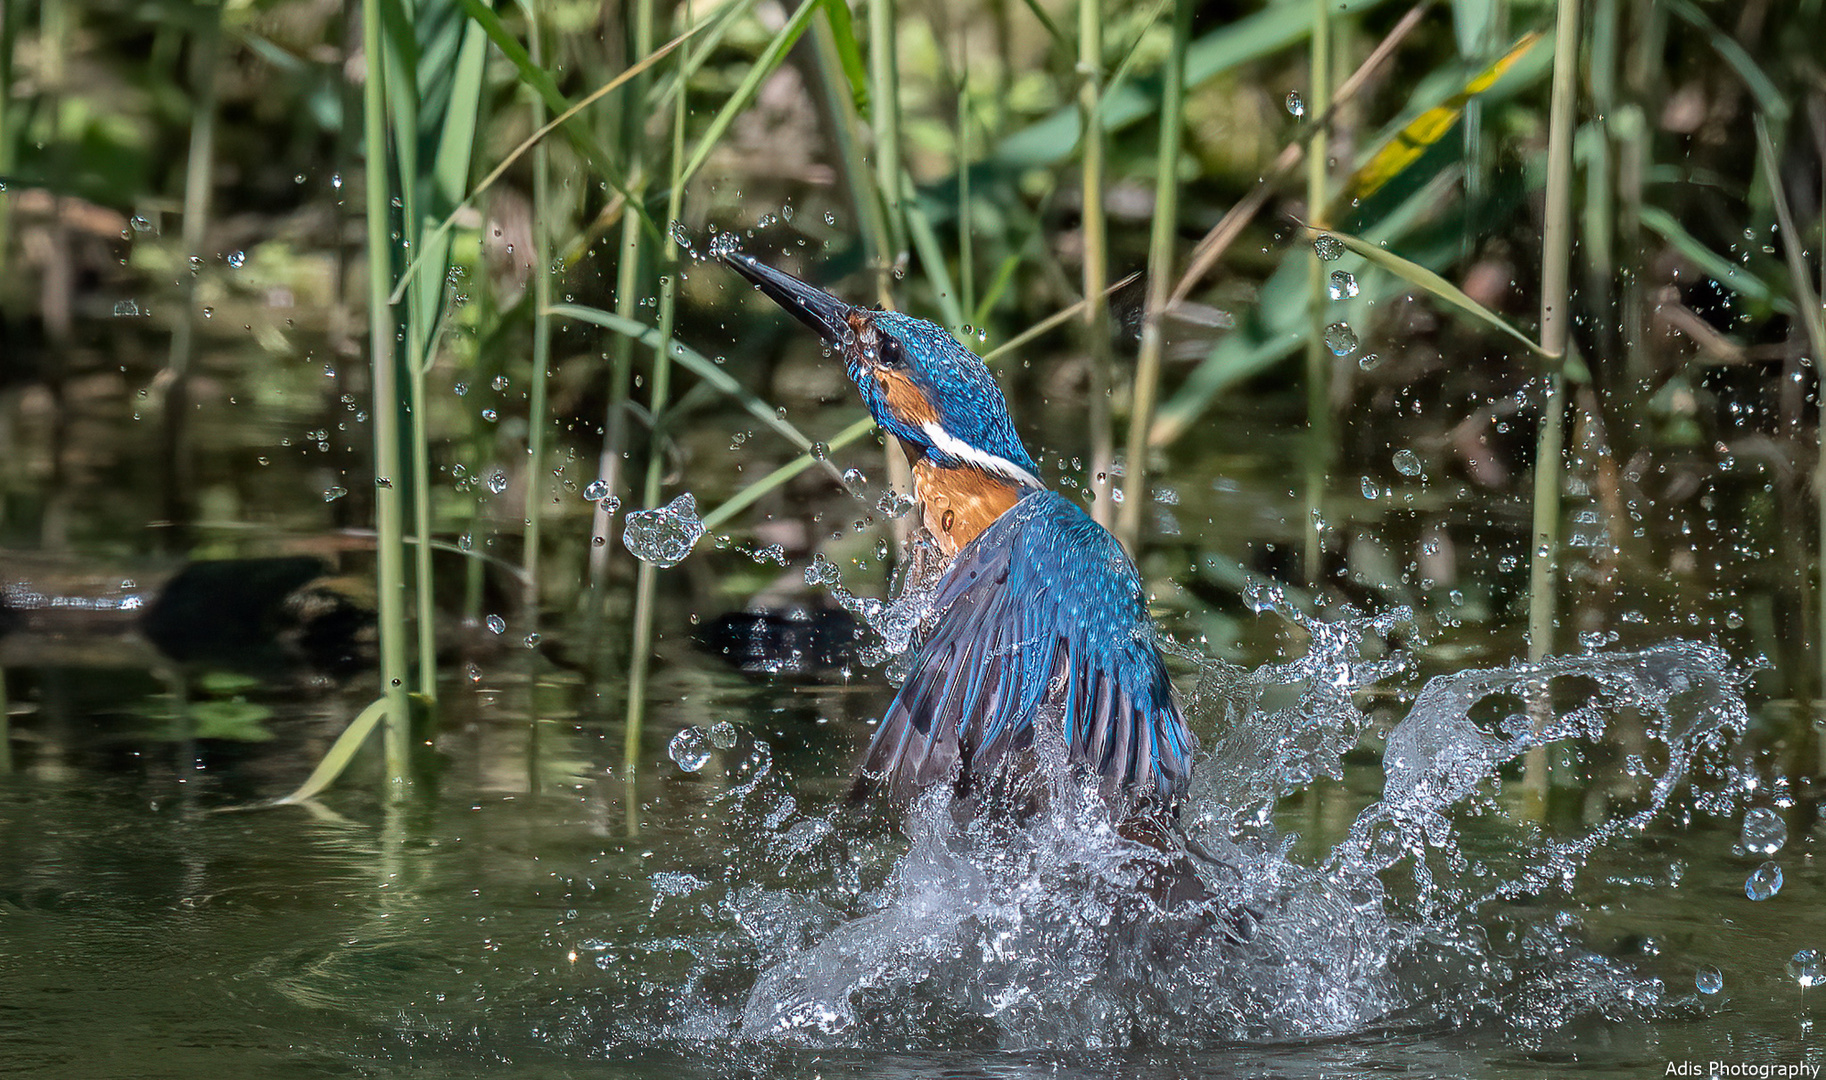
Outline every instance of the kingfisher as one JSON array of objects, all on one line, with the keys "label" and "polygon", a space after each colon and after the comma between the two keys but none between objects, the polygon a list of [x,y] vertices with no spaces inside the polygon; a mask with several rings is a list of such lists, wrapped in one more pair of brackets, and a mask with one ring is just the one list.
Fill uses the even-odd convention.
[{"label": "kingfisher", "polygon": [[909,459],[923,524],[940,554],[940,567],[909,674],[877,728],[860,769],[854,793],[904,802],[937,783],[952,783],[959,799],[1002,788],[1037,740],[1055,740],[1125,822],[1171,820],[1189,784],[1195,744],[1166,671],[1136,567],[1120,543],[1075,502],[1046,487],[1010,419],[1005,398],[983,361],[937,324],[904,314],[855,306],[738,251],[723,251],[722,260],[818,335],[839,355],[877,424],[896,438]]}]

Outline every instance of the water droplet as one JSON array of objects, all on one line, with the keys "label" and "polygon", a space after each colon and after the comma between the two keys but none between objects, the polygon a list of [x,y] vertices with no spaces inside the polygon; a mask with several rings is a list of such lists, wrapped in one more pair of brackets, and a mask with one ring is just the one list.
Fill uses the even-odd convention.
[{"label": "water droplet", "polygon": [[238,250],[227,256],[226,261],[231,268],[239,269],[244,265],[246,258],[245,252]]},{"label": "water droplet", "polygon": [[130,299],[118,301],[114,307],[113,314],[117,317],[136,317],[140,315],[140,311],[135,300]]},{"label": "water droplet", "polygon": [[813,459],[819,461],[823,461],[827,459],[829,455],[829,448],[827,444],[820,442],[815,442],[810,447],[808,452]]},{"label": "water droplet", "polygon": [[841,570],[823,554],[819,552],[805,569],[804,578],[806,585],[814,587],[836,585],[841,584]]},{"label": "water droplet", "polygon": [[1422,471],[1422,464],[1417,454],[1409,449],[1403,449],[1396,452],[1393,456],[1393,464],[1398,473],[1404,476],[1413,477],[1421,475]]},{"label": "water droplet", "polygon": [[341,190],[343,184],[343,178],[338,174],[331,174],[330,183],[333,189]]},{"label": "water droplet", "polygon": [[882,495],[876,506],[877,511],[884,516],[891,518],[898,518],[903,516],[912,509],[917,502],[912,496],[902,493],[890,491]]},{"label": "water droplet", "polygon": [[1368,500],[1373,500],[1377,498],[1379,493],[1379,489],[1377,483],[1371,478],[1366,476],[1361,478],[1360,485],[1360,489],[1364,498]]},{"label": "water droplet", "polygon": [[483,419],[489,422],[495,422],[499,416],[495,409],[490,408],[482,410],[481,415]]},{"label": "water droplet", "polygon": [[1809,988],[1826,980],[1826,963],[1816,949],[1801,949],[1794,954],[1787,966],[1788,974],[1804,988]]},{"label": "water droplet", "polygon": [[1764,863],[1749,875],[1745,884],[1745,893],[1748,898],[1755,901],[1767,900],[1779,892],[1783,884],[1783,873],[1779,866],[1772,861]]},{"label": "water droplet", "polygon": [[154,227],[151,221],[144,217],[139,215],[135,215],[130,220],[130,225],[134,233],[148,233],[154,231]]},{"label": "water droplet", "polygon": [[1359,368],[1364,371],[1373,371],[1382,365],[1382,358],[1377,353],[1366,353],[1360,356],[1358,363]]},{"label": "water droplet", "polygon": [[345,487],[338,485],[324,490],[323,495],[323,501],[327,503],[335,501],[347,495],[349,490]]},{"label": "water droplet", "polygon": [[1328,294],[1333,301],[1340,301],[1354,298],[1359,294],[1360,288],[1354,277],[1351,273],[1339,270],[1331,272],[1328,289]]},{"label": "water droplet", "polygon": [[688,556],[705,533],[705,529],[698,517],[694,496],[688,491],[663,507],[633,512],[627,516],[623,534],[623,543],[627,550],[638,558],[663,568],[674,566]]},{"label": "water droplet", "polygon": [[486,481],[486,485],[490,492],[498,495],[505,491],[509,483],[508,478],[502,470],[496,470],[489,475]]},{"label": "water droplet", "polygon": [[867,483],[867,477],[860,469],[852,468],[845,471],[842,476],[842,480],[846,487],[853,488],[859,488]]},{"label": "water droplet", "polygon": [[1319,259],[1329,262],[1340,258],[1347,250],[1342,241],[1329,234],[1320,234],[1313,242],[1314,251]]},{"label": "water droplet", "polygon": [[1359,342],[1355,333],[1347,323],[1337,322],[1327,327],[1324,334],[1324,343],[1333,354],[1339,356],[1347,356],[1358,348]]},{"label": "water droplet", "polygon": [[720,749],[728,749],[734,746],[737,740],[737,729],[731,722],[721,721],[711,727],[708,734],[710,743]]},{"label": "water droplet", "polygon": [[506,622],[502,617],[497,614],[490,614],[485,621],[487,628],[493,633],[497,635],[504,634],[506,627]]},{"label": "water droplet", "polygon": [[470,388],[466,382],[458,382],[453,387],[454,393],[458,396],[465,396]]},{"label": "water droplet", "polygon": [[528,649],[536,648],[541,640],[541,635],[535,632],[527,634],[524,640],[524,644]]},{"label": "water droplet", "polygon": [[1745,813],[1742,825],[1741,842],[1746,851],[1753,854],[1772,855],[1783,847],[1787,838],[1787,829],[1785,824],[1774,810],[1766,807],[1759,807]]},{"label": "water droplet", "polygon": [[496,375],[491,382],[492,387],[497,391],[503,391],[507,389],[510,384],[509,379],[504,375]]},{"label": "water droplet", "polygon": [[1305,112],[1305,104],[1299,92],[1291,91],[1286,96],[1286,108],[1291,115],[1297,118],[1303,117]]},{"label": "water droplet", "polygon": [[583,498],[589,501],[598,502],[608,497],[610,493],[610,485],[604,479],[598,479],[589,483],[583,490]]},{"label": "water droplet", "polygon": [[667,753],[682,771],[694,773],[702,769],[708,762],[711,756],[708,738],[702,729],[695,727],[681,729],[670,741]]},{"label": "water droplet", "polygon": [[201,309],[201,314],[205,319],[209,319],[213,317],[214,311],[213,307],[206,306]]},{"label": "water droplet", "polygon": [[609,495],[599,500],[597,504],[600,510],[606,514],[613,514],[618,511],[622,504],[621,499],[617,496],[613,495]]},{"label": "water droplet", "polygon": [[1385,820],[1374,825],[1365,840],[1364,859],[1369,866],[1379,869],[1386,869],[1405,856],[1409,850],[1407,840],[1400,827],[1393,823]]},{"label": "water droplet", "polygon": [[1724,982],[1722,974],[1716,966],[1706,965],[1697,969],[1695,976],[1695,986],[1700,993],[1708,995],[1717,994],[1722,990]]}]

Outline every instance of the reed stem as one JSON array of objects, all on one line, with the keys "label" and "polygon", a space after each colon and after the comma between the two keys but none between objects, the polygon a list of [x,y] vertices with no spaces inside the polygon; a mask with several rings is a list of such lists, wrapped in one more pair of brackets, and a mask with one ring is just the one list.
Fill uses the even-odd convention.
[{"label": "reed stem", "polygon": [[165,467],[165,515],[175,528],[161,531],[181,545],[188,530],[194,481],[190,432],[189,377],[194,348],[196,295],[201,254],[210,213],[221,49],[220,6],[215,6],[197,38],[193,70],[197,84],[188,151],[181,237],[184,260],[180,307],[174,322],[167,363],[168,382],[163,412]]},{"label": "reed stem", "polygon": [[[894,310],[893,273],[908,247],[908,233],[901,166],[897,3],[893,0],[869,0],[869,67],[875,158],[875,194],[881,209],[875,268],[877,301],[884,309]],[[884,439],[884,468],[890,488],[899,491],[912,490],[911,466],[891,434]],[[903,519],[887,522],[897,554],[903,561],[911,534],[910,523]]]},{"label": "reed stem", "polygon": [[[1826,308],[1822,308],[1822,290],[1816,290],[1806,262],[1801,232],[1782,176],[1780,158],[1766,118],[1759,114],[1754,121],[1759,161],[1776,214],[1786,264],[1793,283],[1794,300],[1810,356],[1816,369],[1826,362]],[[1820,570],[1815,602],[1819,634],[1816,644],[1821,688],[1826,688],[1826,423],[1822,423],[1818,437],[1819,459],[1815,479],[1819,516]],[[1822,274],[1826,276],[1826,252],[1821,252]],[[1821,229],[1826,235],[1826,213],[1822,214]],[[1822,192],[1822,209],[1826,211],[1826,192]],[[1816,762],[1808,762],[1801,767],[1811,767]]]},{"label": "reed stem", "polygon": [[[1537,441],[1530,560],[1527,653],[1530,662],[1540,662],[1552,652],[1556,622],[1561,483],[1565,413],[1565,370],[1569,358],[1573,162],[1580,35],[1578,0],[1558,0],[1549,130],[1542,270],[1541,345],[1547,354],[1558,359],[1561,368],[1547,377],[1542,424]],[[1526,756],[1524,797],[1528,816],[1539,818],[1545,814],[1551,778],[1546,746],[1535,746]],[[1530,711],[1538,729],[1546,720],[1550,706],[1544,686],[1531,694]]]},{"label": "reed stem", "polygon": [[877,265],[878,291],[885,302],[891,293],[891,270],[906,247],[906,230],[902,193],[900,145],[900,120],[896,0],[869,0],[869,63],[875,142],[876,189],[885,209],[886,238],[889,245],[882,253],[883,261]]},{"label": "reed stem", "polygon": [[370,364],[373,399],[371,411],[375,446],[378,613],[382,691],[386,701],[385,760],[389,779],[396,792],[409,783],[410,714],[408,692],[405,550],[398,374],[394,348],[397,329],[389,299],[393,253],[390,237],[390,184],[385,97],[389,66],[382,36],[380,0],[362,0],[363,46],[366,64],[363,100],[365,163],[365,196],[369,286]]},{"label": "reed stem", "polygon": [[1132,554],[1139,551],[1144,507],[1150,502],[1148,479],[1148,438],[1156,399],[1164,340],[1163,319],[1172,290],[1177,218],[1178,167],[1182,148],[1185,53],[1190,39],[1191,0],[1174,0],[1171,44],[1164,71],[1154,215],[1150,240],[1146,303],[1135,375],[1125,459],[1124,497],[1118,517],[1117,535]]},{"label": "reed stem", "polygon": [[[22,13],[23,3],[0,3],[0,176],[11,176],[14,166],[15,126],[16,118],[11,89],[14,84],[15,54],[23,18]],[[0,190],[0,265],[9,265],[8,252],[10,248],[12,195],[8,191]]]},{"label": "reed stem", "polygon": [[[532,206],[533,289],[534,293],[532,364],[525,474],[522,567],[523,572],[522,611],[528,630],[537,630],[540,611],[540,576],[541,523],[546,489],[544,468],[548,425],[548,379],[552,335],[551,298],[552,256],[550,240],[550,178],[549,155],[544,139],[532,148],[533,185]],[[541,23],[536,19],[537,0],[528,4],[530,51],[534,64],[543,66],[543,35]],[[548,113],[543,99],[534,93],[531,104],[531,121],[535,131],[545,126]]]},{"label": "reed stem", "polygon": [[[644,69],[625,91],[620,147],[627,170],[627,200],[623,207],[615,293],[615,313],[630,320],[637,316],[644,289],[642,270],[645,241],[640,219],[647,181],[645,163],[644,117],[639,111],[647,96],[649,77]],[[618,335],[612,349],[603,442],[598,461],[598,478],[604,482],[610,499],[624,498],[624,469],[629,438],[629,412],[632,387],[633,341]],[[600,500],[592,514],[592,545],[589,558],[590,591],[587,636],[594,642],[599,636],[608,600],[608,575],[614,544],[612,501]],[[640,63],[653,52],[655,37],[653,1],[642,0],[634,6],[634,23],[629,65]],[[601,635],[597,671],[606,671],[609,652],[608,635]]]},{"label": "reed stem", "polygon": [[7,688],[6,668],[0,666],[0,775],[10,774],[13,770],[13,762],[10,738],[10,705]]},{"label": "reed stem", "polygon": [[[957,216],[959,273],[958,277],[959,307],[968,316],[975,308],[974,253],[974,237],[971,184],[971,121],[968,79],[964,74],[958,87],[956,168],[959,182]],[[959,71],[966,70],[961,61]]]},{"label": "reed stem", "polygon": [[1107,222],[1105,214],[1106,150],[1102,111],[1104,31],[1105,16],[1101,0],[1079,0],[1079,54],[1078,58],[1082,205],[1082,291],[1087,302],[1084,312],[1084,343],[1090,362],[1089,384],[1090,466],[1086,484],[1092,498],[1091,517],[1106,527],[1112,523],[1114,455],[1111,414],[1114,377],[1109,328],[1109,312],[1105,291],[1108,278]]},{"label": "reed stem", "polygon": [[[656,345],[649,408],[653,421],[642,505],[653,508],[659,504],[665,461],[665,428],[672,368],[671,341],[675,325],[680,259],[677,244],[662,245]],[[634,636],[630,660],[623,763],[631,777],[639,765],[646,704],[646,690],[655,635],[655,598],[657,566],[642,560],[637,575],[634,620]],[[666,220],[668,231],[680,220],[685,183],[687,94],[682,77],[674,103],[671,161]],[[690,49],[688,44],[679,50],[680,73],[688,70]],[[690,0],[686,0],[685,21],[690,23]]]},{"label": "reed stem", "polygon": [[[1305,355],[1308,443],[1304,481],[1306,500],[1303,528],[1302,565],[1304,580],[1309,587],[1317,586],[1323,570],[1323,499],[1332,451],[1329,387],[1331,367],[1326,338],[1329,267],[1315,252],[1309,254],[1309,323]],[[1316,119],[1327,116],[1331,106],[1332,20],[1326,0],[1315,0],[1309,55],[1310,80],[1308,109]],[[1329,129],[1321,124],[1313,133],[1307,152],[1307,210],[1312,228],[1327,228]]]}]

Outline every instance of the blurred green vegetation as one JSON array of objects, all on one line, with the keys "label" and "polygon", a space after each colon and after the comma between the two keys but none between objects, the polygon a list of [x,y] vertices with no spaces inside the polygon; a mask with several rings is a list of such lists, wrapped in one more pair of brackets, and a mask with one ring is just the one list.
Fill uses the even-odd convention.
[{"label": "blurred green vegetation", "polygon": [[[1566,402],[1565,547],[1547,552],[1571,597],[1554,636],[1562,649],[1628,637],[1618,582],[1645,594],[1688,571],[1773,660],[1772,693],[1807,703],[1820,696],[1818,375],[1826,262],[1826,5],[1819,0],[1472,0],[1406,5],[1388,0],[1102,0],[1095,10],[1044,0],[617,2],[7,2],[0,26],[0,405],[9,475],[0,480],[0,535],[11,545],[209,553],[243,543],[232,528],[381,528],[384,686],[434,694],[436,605],[476,619],[512,595],[514,635],[559,625],[584,664],[639,705],[660,601],[760,585],[752,563],[717,556],[721,585],[656,571],[619,550],[619,514],[694,489],[730,552],[761,550],[789,517],[788,557],[828,545],[885,589],[887,517],[853,504],[805,444],[860,437],[859,407],[798,335],[703,257],[721,238],[852,296],[938,318],[971,344],[996,345],[1063,311],[1073,315],[996,363],[1056,482],[1110,505],[1225,470],[1208,426],[1250,401],[1285,432],[1308,431],[1306,495],[1274,506],[1276,521],[1230,549],[1157,512],[1123,522],[1164,602],[1222,648],[1248,575],[1281,577],[1315,599],[1412,603],[1443,626],[1525,595],[1533,442],[1551,366],[1538,360],[1555,19],[1576,15],[1569,355],[1590,374]],[[209,418],[246,398],[291,425],[271,454],[211,441]],[[256,474],[296,442],[317,455],[278,471],[263,508],[224,495],[223,475]],[[80,440],[97,414],[159,430],[101,450]],[[1711,547],[1755,549],[1732,561],[1662,523],[1687,515],[1708,523]],[[1311,221],[1349,241],[1335,260],[1315,255]],[[1136,348],[1152,348],[1146,394],[1131,393]],[[877,490],[895,465],[852,448]],[[1450,557],[1497,567],[1485,577],[1439,569]],[[1182,105],[1162,119],[1174,67],[1184,71]],[[753,510],[713,515],[748,483]],[[1113,281],[1106,320],[1084,287]],[[123,489],[160,495],[85,509]],[[1766,600],[1739,603],[1746,576]]]}]

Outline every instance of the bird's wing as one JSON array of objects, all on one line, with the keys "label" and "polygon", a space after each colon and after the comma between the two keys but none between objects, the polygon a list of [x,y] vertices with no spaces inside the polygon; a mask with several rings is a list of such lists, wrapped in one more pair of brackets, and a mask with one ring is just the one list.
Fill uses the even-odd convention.
[{"label": "bird's wing", "polygon": [[1057,717],[1072,761],[1102,776],[1106,790],[1171,806],[1187,783],[1194,743],[1179,710],[1154,638],[1135,568],[1115,540],[1071,502],[1051,491],[1027,495],[959,554],[934,591],[934,617],[905,683],[883,719],[865,758],[857,794],[880,788],[902,801],[957,769],[960,788],[997,775],[1012,752],[1029,747],[1041,716]]}]

